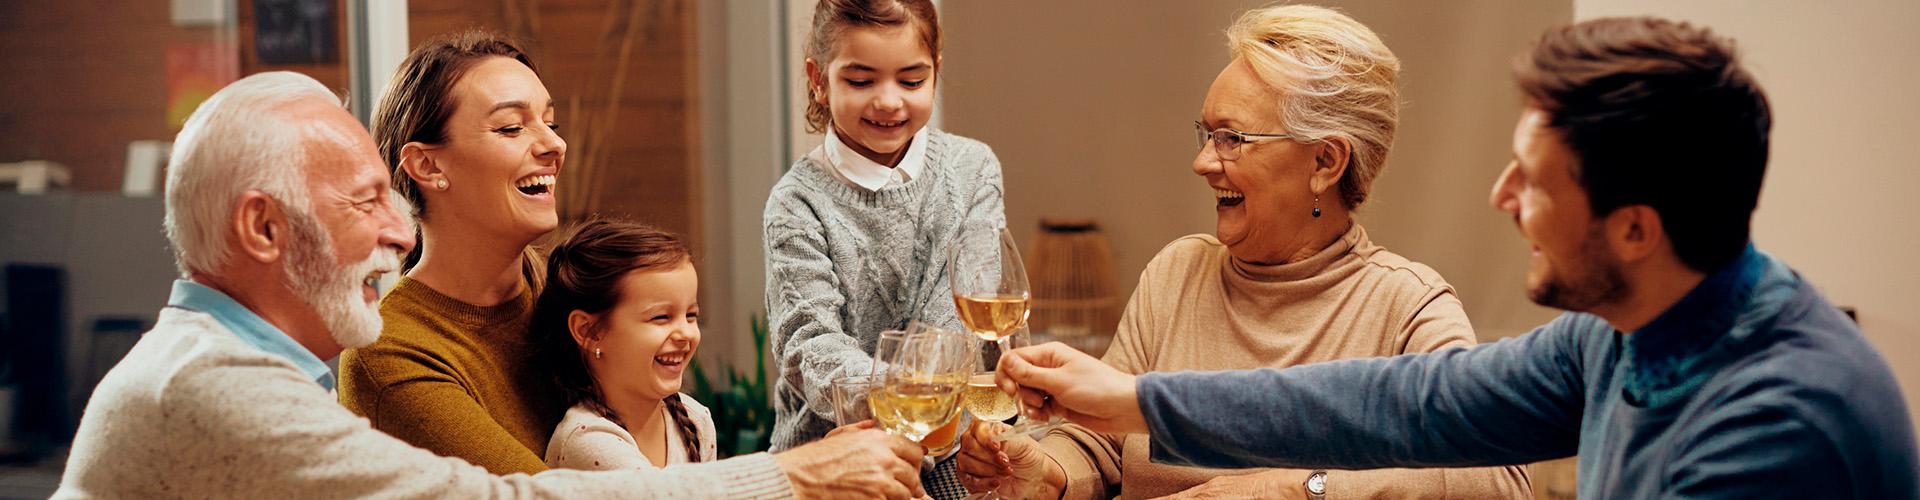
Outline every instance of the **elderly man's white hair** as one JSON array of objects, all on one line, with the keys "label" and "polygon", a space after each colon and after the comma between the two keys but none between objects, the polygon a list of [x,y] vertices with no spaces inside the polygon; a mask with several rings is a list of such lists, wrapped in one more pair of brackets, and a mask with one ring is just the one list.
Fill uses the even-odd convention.
[{"label": "elderly man's white hair", "polygon": [[342,101],[323,84],[305,75],[291,72],[265,72],[243,78],[218,91],[193,112],[174,142],[165,187],[166,215],[164,225],[182,275],[219,270],[232,256],[228,233],[235,202],[247,190],[259,190],[283,203],[289,211],[302,215],[309,210],[306,182],[306,125],[287,114],[286,106],[314,98],[342,106]]}]

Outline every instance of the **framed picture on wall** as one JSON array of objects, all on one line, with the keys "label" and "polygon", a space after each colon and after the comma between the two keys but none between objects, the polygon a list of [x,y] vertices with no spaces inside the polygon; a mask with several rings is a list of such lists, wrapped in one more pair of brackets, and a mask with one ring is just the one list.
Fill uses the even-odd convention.
[{"label": "framed picture on wall", "polygon": [[331,64],[338,61],[339,53],[336,26],[337,9],[335,0],[252,0],[253,10],[255,55],[260,63],[267,65]]}]

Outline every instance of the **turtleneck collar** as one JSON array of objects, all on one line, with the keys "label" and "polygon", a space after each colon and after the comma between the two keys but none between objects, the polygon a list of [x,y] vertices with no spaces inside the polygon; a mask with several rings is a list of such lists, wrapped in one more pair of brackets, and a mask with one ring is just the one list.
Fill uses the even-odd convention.
[{"label": "turtleneck collar", "polygon": [[1365,230],[1358,223],[1351,223],[1346,232],[1331,244],[1303,259],[1281,264],[1259,264],[1234,258],[1228,250],[1220,272],[1230,300],[1244,310],[1274,310],[1296,306],[1304,300],[1321,295],[1364,269],[1370,255],[1380,250],[1368,237]]},{"label": "turtleneck collar", "polygon": [[1371,246],[1364,229],[1356,223],[1349,222],[1348,229],[1328,246],[1303,259],[1279,264],[1262,264],[1245,261],[1229,254],[1227,271],[1235,277],[1258,282],[1289,282],[1315,279],[1346,257],[1352,256],[1356,248]]}]

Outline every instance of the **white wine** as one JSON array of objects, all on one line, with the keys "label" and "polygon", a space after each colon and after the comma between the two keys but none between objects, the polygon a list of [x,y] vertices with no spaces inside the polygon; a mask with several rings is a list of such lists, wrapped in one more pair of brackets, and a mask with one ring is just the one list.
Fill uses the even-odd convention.
[{"label": "white wine", "polygon": [[922,446],[931,450],[948,450],[957,443],[959,418],[952,418],[944,425],[935,430],[920,440]]},{"label": "white wine", "polygon": [[867,400],[872,417],[879,429],[892,431],[897,425],[897,419],[884,384],[873,386],[868,395]]},{"label": "white wine", "polygon": [[957,416],[958,404],[958,390],[954,385],[933,383],[890,383],[884,398],[894,417],[893,428],[897,434],[915,441],[921,440]]},{"label": "white wine", "polygon": [[994,382],[994,373],[973,374],[962,395],[966,409],[978,419],[985,421],[1004,421],[1016,415],[1019,408],[1017,400],[1000,389]]},{"label": "white wine", "polygon": [[1029,311],[1029,299],[1028,295],[994,294],[960,295],[955,294],[955,299],[958,316],[972,333],[986,341],[995,341],[1002,337],[1012,334],[1027,318]]}]

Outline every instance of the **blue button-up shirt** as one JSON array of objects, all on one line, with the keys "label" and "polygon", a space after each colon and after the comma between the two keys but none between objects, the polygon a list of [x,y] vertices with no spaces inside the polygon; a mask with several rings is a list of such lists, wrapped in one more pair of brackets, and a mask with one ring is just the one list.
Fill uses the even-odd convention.
[{"label": "blue button-up shirt", "polygon": [[243,341],[260,350],[278,356],[291,362],[329,391],[335,389],[335,377],[325,362],[285,333],[221,291],[187,280],[175,280],[167,306],[209,314]]}]

